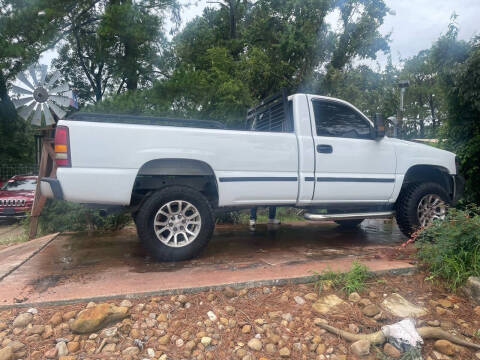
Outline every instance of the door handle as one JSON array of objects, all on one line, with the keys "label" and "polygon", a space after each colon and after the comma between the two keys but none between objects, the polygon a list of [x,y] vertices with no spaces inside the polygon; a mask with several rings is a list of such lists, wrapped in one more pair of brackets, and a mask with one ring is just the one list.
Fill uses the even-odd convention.
[{"label": "door handle", "polygon": [[316,146],[316,148],[318,153],[325,153],[329,154],[333,152],[333,149],[331,145],[324,144],[320,144]]}]

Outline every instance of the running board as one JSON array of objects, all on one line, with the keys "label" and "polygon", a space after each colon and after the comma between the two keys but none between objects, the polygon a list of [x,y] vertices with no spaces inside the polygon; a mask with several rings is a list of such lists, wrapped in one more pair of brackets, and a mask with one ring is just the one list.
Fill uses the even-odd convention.
[{"label": "running board", "polygon": [[373,212],[351,213],[325,214],[304,213],[304,217],[308,220],[318,221],[339,220],[361,219],[374,218],[388,218],[394,216],[394,211],[385,211],[381,212]]}]

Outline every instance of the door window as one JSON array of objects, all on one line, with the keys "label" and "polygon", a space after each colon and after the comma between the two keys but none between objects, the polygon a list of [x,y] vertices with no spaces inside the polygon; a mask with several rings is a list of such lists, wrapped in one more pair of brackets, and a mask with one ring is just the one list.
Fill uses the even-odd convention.
[{"label": "door window", "polygon": [[371,139],[371,125],[362,115],[350,107],[344,104],[338,102],[321,100],[314,100],[312,101],[316,126],[316,131],[318,136],[340,137],[347,138]]}]

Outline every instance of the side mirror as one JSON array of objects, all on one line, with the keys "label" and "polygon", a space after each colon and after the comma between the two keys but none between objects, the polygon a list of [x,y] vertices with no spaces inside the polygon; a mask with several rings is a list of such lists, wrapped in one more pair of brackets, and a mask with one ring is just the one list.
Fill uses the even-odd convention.
[{"label": "side mirror", "polygon": [[380,113],[376,113],[374,119],[374,128],[375,132],[374,134],[375,138],[383,138],[385,135],[385,122],[382,115]]}]

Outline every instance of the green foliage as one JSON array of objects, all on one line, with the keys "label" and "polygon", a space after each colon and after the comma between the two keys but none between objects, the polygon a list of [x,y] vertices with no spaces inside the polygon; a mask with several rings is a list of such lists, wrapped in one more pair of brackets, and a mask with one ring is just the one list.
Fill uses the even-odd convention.
[{"label": "green foliage", "polygon": [[70,231],[83,231],[88,230],[111,231],[119,230],[132,221],[128,214],[122,213],[114,214],[110,214],[104,217],[100,215],[98,210],[92,210],[87,208],[83,205],[69,202],[62,201],[48,200],[39,218],[39,227],[41,233],[48,233]]},{"label": "green foliage", "polygon": [[348,295],[354,292],[360,292],[365,288],[366,282],[371,276],[368,271],[368,268],[364,265],[355,260],[352,265],[349,271],[345,273],[339,273],[331,271],[325,271],[321,273],[314,273],[318,278],[315,282],[315,287],[319,293],[321,292],[326,282],[327,282],[334,288],[340,289]]},{"label": "green foliage", "polygon": [[480,208],[476,207],[469,207],[465,210],[450,209],[445,221],[435,221],[429,226],[420,231],[416,240],[416,245],[418,249],[417,255],[421,261],[431,273],[433,278],[439,278],[444,279],[449,287],[454,290],[463,284],[469,276],[480,276]]}]

